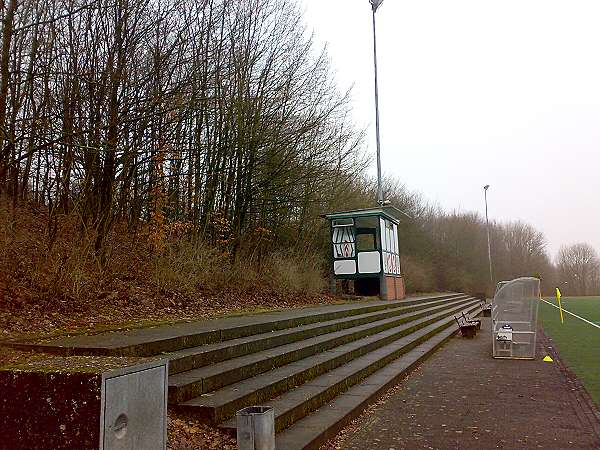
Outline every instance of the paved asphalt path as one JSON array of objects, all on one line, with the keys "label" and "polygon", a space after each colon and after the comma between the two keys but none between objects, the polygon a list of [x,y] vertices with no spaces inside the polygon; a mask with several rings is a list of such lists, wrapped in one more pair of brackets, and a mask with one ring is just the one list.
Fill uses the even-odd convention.
[{"label": "paved asphalt path", "polygon": [[343,433],[336,447],[343,449],[372,450],[429,449],[533,449],[556,450],[579,449],[585,450],[600,449],[600,415],[587,394],[573,375],[558,359],[551,363],[541,361],[548,354],[557,357],[548,339],[538,332],[538,351],[536,361],[512,360],[496,360],[491,357],[490,319],[485,318],[481,330],[475,339],[469,340],[455,337],[411,375],[386,399],[361,417]]}]

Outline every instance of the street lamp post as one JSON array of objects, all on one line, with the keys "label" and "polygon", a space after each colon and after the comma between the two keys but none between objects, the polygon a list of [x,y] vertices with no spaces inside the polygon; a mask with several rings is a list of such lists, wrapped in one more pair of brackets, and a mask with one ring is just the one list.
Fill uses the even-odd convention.
[{"label": "street lamp post", "polygon": [[374,69],[374,79],[375,101],[376,129],[376,140],[377,162],[377,201],[382,207],[384,203],[381,176],[380,138],[379,110],[378,103],[378,82],[377,59],[376,30],[376,25],[375,14],[380,5],[383,3],[383,0],[369,0],[372,8],[373,41]]},{"label": "street lamp post", "polygon": [[486,217],[487,239],[488,251],[489,271],[491,287],[492,289],[494,284],[493,280],[492,261],[491,255],[490,234],[488,214],[487,191],[490,185],[485,185],[484,187],[485,209]]}]

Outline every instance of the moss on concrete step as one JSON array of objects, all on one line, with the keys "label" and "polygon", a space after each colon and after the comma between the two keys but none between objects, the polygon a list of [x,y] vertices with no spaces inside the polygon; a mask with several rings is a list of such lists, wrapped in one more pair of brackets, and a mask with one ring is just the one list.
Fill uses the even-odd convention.
[{"label": "moss on concrete step", "polygon": [[251,335],[371,312],[407,305],[415,304],[431,298],[450,298],[462,295],[454,293],[435,296],[429,296],[395,302],[377,301],[321,306],[218,319],[116,331],[101,334],[68,336],[45,341],[41,339],[20,341],[16,340],[2,342],[2,344],[23,350],[39,351],[61,355],[152,356],[161,353],[234,339]]},{"label": "moss on concrete step", "polygon": [[317,336],[338,331],[392,317],[433,307],[451,302],[468,296],[460,297],[426,300],[417,303],[410,306],[405,306],[348,317],[276,331],[269,332],[181,350],[163,354],[170,359],[169,372],[175,374],[238,357]]},{"label": "moss on concrete step", "polygon": [[293,424],[293,425],[276,436],[276,448],[291,450],[318,450],[322,444],[335,437],[342,428],[361,413],[368,405],[376,401],[378,397],[395,385],[410,373],[415,367],[429,356],[455,334],[457,330],[453,328],[448,328],[413,349],[401,358],[391,363],[368,377],[362,382],[336,397],[330,403]]},{"label": "moss on concrete step", "polygon": [[[268,405],[275,409],[276,417],[276,430],[280,431],[324,405],[329,401],[365,379],[375,372],[385,367],[393,361],[425,342],[444,330],[453,325],[453,318],[442,319],[442,323],[437,323],[423,329],[412,335],[399,339],[378,350],[358,358],[343,366],[326,373],[288,392],[273,400],[268,401]],[[220,426],[233,435],[235,435],[235,419],[231,419]]]},{"label": "moss on concrete step", "polygon": [[[371,335],[375,335],[403,324],[414,322],[414,328],[406,327],[391,336],[388,340],[396,339],[436,320],[440,314],[448,315],[462,310],[464,304],[471,300],[456,300],[447,304],[376,322],[321,336],[233,359],[211,366],[197,369],[172,376],[169,380],[169,400],[171,404],[181,403],[192,398],[287,364],[307,358],[313,355],[363,338]],[[355,355],[362,351],[371,351],[370,347],[360,350],[355,350]],[[418,320],[423,317],[427,319]]]},{"label": "moss on concrete step", "polygon": [[[253,404],[258,404],[283,393],[316,377],[341,366],[361,356],[365,355],[429,325],[434,324],[426,334],[419,336],[411,341],[413,346],[427,339],[452,323],[453,319],[443,320],[454,313],[477,305],[478,301],[472,301],[454,310],[448,310],[431,317],[421,320],[419,324],[406,325],[382,332],[322,353],[271,371],[260,376],[231,385],[214,392],[199,396],[180,405],[185,408],[190,408],[202,415],[205,420],[212,423],[219,423],[233,416],[238,409]],[[392,360],[394,357],[385,359],[384,364]],[[375,355],[376,360],[383,359],[379,356]]]}]

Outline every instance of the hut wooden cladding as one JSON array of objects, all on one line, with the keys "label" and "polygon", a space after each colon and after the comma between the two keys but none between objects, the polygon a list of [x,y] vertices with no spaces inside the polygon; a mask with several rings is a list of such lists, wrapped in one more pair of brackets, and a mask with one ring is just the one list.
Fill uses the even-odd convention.
[{"label": "hut wooden cladding", "polygon": [[[373,285],[374,278],[379,278],[379,294],[382,298],[391,299],[404,298],[404,285],[401,274],[398,234],[398,226],[399,220],[383,208],[366,209],[334,213],[323,215],[329,220],[331,236],[332,256],[332,278],[337,279],[346,279],[355,280],[355,285]],[[370,278],[370,283],[359,281]]]}]

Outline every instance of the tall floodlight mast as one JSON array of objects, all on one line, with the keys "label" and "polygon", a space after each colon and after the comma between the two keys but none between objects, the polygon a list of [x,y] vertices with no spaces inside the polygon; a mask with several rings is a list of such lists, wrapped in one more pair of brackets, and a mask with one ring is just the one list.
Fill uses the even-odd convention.
[{"label": "tall floodlight mast", "polygon": [[491,255],[490,234],[488,214],[487,191],[491,185],[485,185],[484,188],[485,210],[486,214],[487,241],[488,247],[488,253],[489,269],[490,281],[492,290],[494,288],[493,281],[492,262]]},{"label": "tall floodlight mast", "polygon": [[369,0],[372,8],[373,41],[374,69],[374,80],[375,102],[376,128],[376,140],[377,162],[377,202],[383,207],[384,202],[382,186],[381,173],[380,139],[379,109],[378,104],[378,82],[377,59],[376,30],[376,25],[375,14],[377,10],[383,2],[383,0]]}]

